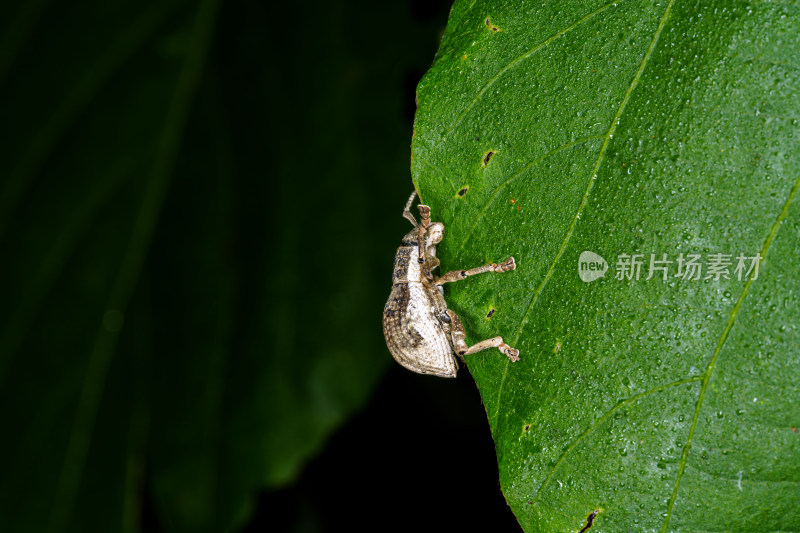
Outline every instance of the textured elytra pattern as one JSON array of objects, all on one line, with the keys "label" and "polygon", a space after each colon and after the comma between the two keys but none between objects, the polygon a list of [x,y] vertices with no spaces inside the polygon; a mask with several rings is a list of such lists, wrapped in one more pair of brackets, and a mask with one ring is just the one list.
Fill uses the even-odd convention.
[{"label": "textured elytra pattern", "polygon": [[418,245],[417,240],[418,233],[416,229],[410,232],[403,241],[408,243],[397,250],[393,279],[398,280],[393,286],[384,310],[383,321],[384,335],[391,353],[400,364],[412,371],[444,377],[454,377],[457,372],[457,364],[449,339],[450,325],[441,319],[446,309],[446,304],[442,295],[424,276],[420,276]]}]

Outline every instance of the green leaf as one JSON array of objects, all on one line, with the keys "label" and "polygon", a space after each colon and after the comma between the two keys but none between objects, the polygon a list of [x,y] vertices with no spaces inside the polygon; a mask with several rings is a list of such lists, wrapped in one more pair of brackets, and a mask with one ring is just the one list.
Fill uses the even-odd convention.
[{"label": "green leaf", "polygon": [[312,1],[287,14],[253,1],[58,2],[5,2],[0,9],[0,118],[4,134],[0,149],[0,414],[4,431],[0,452],[7,459],[0,480],[0,527],[4,532],[231,531],[245,524],[260,492],[290,485],[335,429],[363,406],[392,360],[384,346],[379,318],[390,284],[389,266],[398,241],[407,224],[395,209],[397,200],[408,195],[408,124],[406,77],[429,66],[436,21],[416,22],[404,5],[381,6],[355,0],[344,6]]},{"label": "green leaf", "polygon": [[[580,531],[596,510],[591,531],[786,531],[800,529],[800,447],[797,368],[800,363],[800,149],[800,5],[796,2],[702,2],[660,1],[495,3],[456,0],[436,62],[419,85],[412,174],[424,200],[448,229],[440,253],[443,271],[516,257],[516,272],[472,278],[449,286],[448,301],[463,319],[470,342],[498,334],[521,351],[521,362],[512,363],[492,349],[467,358],[482,395],[496,445],[502,489],[521,525],[528,532]],[[704,279],[716,254],[732,254],[729,278],[695,280],[678,277],[678,255],[700,254]],[[586,284],[579,276],[579,256],[591,250],[609,262],[606,276]],[[616,279],[623,255],[643,254],[641,279]],[[758,274],[735,275],[738,255],[763,256]],[[672,261],[666,282],[649,263],[652,255]]]}]

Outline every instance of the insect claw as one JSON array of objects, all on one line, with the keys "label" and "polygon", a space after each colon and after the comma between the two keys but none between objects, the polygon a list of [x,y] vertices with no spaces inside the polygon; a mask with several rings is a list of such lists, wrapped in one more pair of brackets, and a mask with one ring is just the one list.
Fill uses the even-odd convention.
[{"label": "insect claw", "polygon": [[422,204],[417,206],[421,216],[421,223],[422,227],[427,228],[430,223],[430,207]]},{"label": "insect claw", "polygon": [[494,272],[503,272],[517,269],[513,256],[507,260],[494,268]]},{"label": "insect claw", "polygon": [[508,344],[504,344],[500,347],[500,351],[506,355],[512,362],[520,361],[519,354],[519,350],[513,348],[507,345]]}]

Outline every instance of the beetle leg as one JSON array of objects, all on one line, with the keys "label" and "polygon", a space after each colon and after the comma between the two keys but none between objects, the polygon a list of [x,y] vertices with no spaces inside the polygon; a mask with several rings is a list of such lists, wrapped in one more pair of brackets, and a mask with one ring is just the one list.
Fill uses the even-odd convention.
[{"label": "beetle leg", "polygon": [[450,309],[446,311],[451,320],[450,328],[453,347],[457,354],[463,358],[463,357],[488,348],[496,348],[505,355],[512,361],[519,361],[519,351],[506,344],[500,335],[480,342],[470,347],[468,347],[465,341],[465,331],[458,315]]},{"label": "beetle leg", "polygon": [[440,265],[440,260],[427,254],[425,262],[421,267],[424,274],[429,280],[433,280],[435,278],[432,272]]},{"label": "beetle leg", "polygon": [[425,260],[424,235],[430,223],[430,207],[426,205],[417,205],[421,218],[421,222],[419,226],[418,247],[419,245],[419,262],[424,264]]},{"label": "beetle leg", "polygon": [[498,273],[513,270],[516,268],[514,257],[512,257],[500,264],[492,263],[479,267],[468,270],[460,270],[448,272],[437,279],[435,283],[439,285],[450,282],[459,281],[471,276],[487,272],[496,272]]},{"label": "beetle leg", "polygon": [[415,189],[409,198],[404,210],[402,216],[411,222],[414,227],[418,226],[417,222],[410,210],[410,208],[417,194]]}]

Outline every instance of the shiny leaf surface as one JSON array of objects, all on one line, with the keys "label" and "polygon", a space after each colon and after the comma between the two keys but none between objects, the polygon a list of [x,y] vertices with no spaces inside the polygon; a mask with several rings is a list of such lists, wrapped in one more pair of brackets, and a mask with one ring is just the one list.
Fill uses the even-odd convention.
[{"label": "shiny leaf surface", "polygon": [[[800,529],[800,448],[797,371],[800,360],[800,155],[797,140],[800,135],[800,6],[795,2],[691,2],[671,1],[565,2],[493,2],[457,0],[435,63],[419,85],[412,172],[423,199],[448,229],[440,253],[443,270],[468,268],[514,255],[519,268],[513,273],[471,279],[449,286],[448,301],[463,319],[471,342],[499,334],[521,351],[522,361],[513,364],[493,350],[471,356],[467,363],[480,388],[496,445],[502,490],[526,532],[582,531],[591,522],[591,531],[784,531]],[[686,270],[693,255],[699,255],[700,279]],[[755,255],[763,257],[757,274],[749,268]],[[587,283],[584,279],[606,266],[604,275]]]}]

